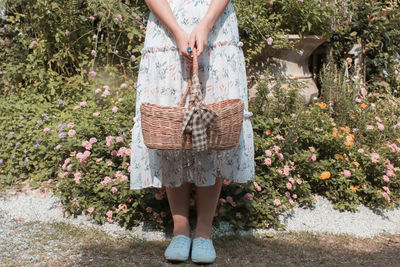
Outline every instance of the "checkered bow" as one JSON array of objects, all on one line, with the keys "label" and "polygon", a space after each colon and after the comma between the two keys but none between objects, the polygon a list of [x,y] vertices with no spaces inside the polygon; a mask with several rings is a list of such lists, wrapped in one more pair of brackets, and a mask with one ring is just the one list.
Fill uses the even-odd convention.
[{"label": "checkered bow", "polygon": [[192,80],[192,87],[190,91],[190,103],[192,103],[191,107],[188,108],[185,113],[184,116],[182,128],[182,133],[186,132],[192,134],[192,145],[194,150],[198,151],[202,151],[207,150],[207,136],[206,131],[208,127],[212,129],[215,127],[218,114],[214,111],[206,108],[203,102],[203,97],[201,92],[199,80],[198,76],[194,73]]}]

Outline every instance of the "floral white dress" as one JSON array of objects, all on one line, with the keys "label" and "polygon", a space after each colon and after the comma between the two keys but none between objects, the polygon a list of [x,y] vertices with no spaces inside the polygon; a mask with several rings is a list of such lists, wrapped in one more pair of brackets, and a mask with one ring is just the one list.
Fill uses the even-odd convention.
[{"label": "floral white dress", "polygon": [[[198,152],[190,150],[161,150],[149,149],[144,145],[141,126],[140,104],[144,102],[156,103],[160,105],[177,106],[186,88],[189,69],[185,60],[179,56],[176,40],[163,24],[151,12],[148,19],[144,47],[141,52],[142,56],[138,75],[136,105],[136,111],[132,133],[130,168],[130,189],[135,190],[150,187],[177,187],[186,182],[193,183],[198,186],[209,186],[215,184],[215,178],[219,177],[240,183],[244,183],[255,178],[253,130],[250,119],[252,113],[248,111],[248,98],[246,73],[244,57],[239,38],[237,20],[233,5],[230,1],[226,8],[209,33],[208,46],[199,58],[199,78],[205,104],[227,99],[240,98],[245,102],[243,126],[238,147],[230,150],[218,151],[211,150]],[[199,22],[206,13],[212,0],[168,0],[170,7],[179,25],[189,34]],[[187,106],[189,97],[185,100]]]}]

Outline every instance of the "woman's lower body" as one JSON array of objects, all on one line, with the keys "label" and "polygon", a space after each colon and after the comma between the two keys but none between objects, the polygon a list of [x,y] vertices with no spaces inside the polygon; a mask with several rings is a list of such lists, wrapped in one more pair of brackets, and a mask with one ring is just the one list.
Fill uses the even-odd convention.
[{"label": "woman's lower body", "polygon": [[[148,149],[144,144],[141,129],[140,103],[146,102],[169,106],[177,106],[186,88],[189,69],[184,59],[179,56],[177,45],[173,36],[151,12],[149,16],[137,83],[136,113],[132,133],[130,172],[130,189],[135,190],[151,187],[159,188],[165,187],[174,222],[174,236],[181,234],[189,236],[190,230],[188,218],[189,212],[189,201],[190,187],[192,183],[196,185],[196,196],[197,222],[194,237],[211,238],[211,227],[222,183],[225,179],[233,182],[244,183],[255,178],[253,131],[250,119],[252,113],[248,111],[248,99],[245,63],[238,32],[237,20],[233,6],[230,2],[227,7],[213,27],[209,34],[208,45],[199,58],[199,78],[205,104],[233,98],[241,98],[245,104],[243,126],[238,147],[230,150],[220,151],[207,151],[197,152],[189,150],[177,150],[171,151]],[[175,0],[168,2],[179,25],[189,34],[207,12],[211,0]],[[185,105],[187,106],[189,97],[187,97]]]}]

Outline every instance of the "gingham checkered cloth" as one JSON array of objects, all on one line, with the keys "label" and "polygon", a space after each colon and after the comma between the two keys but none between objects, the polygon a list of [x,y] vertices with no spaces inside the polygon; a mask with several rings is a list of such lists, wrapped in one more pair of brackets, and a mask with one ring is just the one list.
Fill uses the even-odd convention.
[{"label": "gingham checkered cloth", "polygon": [[215,111],[205,108],[203,101],[203,97],[201,93],[200,84],[197,75],[193,75],[192,82],[192,87],[190,91],[190,102],[193,101],[191,108],[188,108],[185,113],[184,116],[182,128],[182,133],[186,132],[192,134],[192,145],[194,150],[198,151],[202,151],[207,150],[207,136],[206,132],[207,128],[214,128],[215,126],[218,115]]}]

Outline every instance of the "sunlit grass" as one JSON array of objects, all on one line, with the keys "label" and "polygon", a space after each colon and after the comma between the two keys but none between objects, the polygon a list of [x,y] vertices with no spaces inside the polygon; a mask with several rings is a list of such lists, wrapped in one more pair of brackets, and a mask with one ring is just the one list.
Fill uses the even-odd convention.
[{"label": "sunlit grass", "polygon": [[[305,232],[291,232],[271,234],[256,237],[251,235],[243,236],[237,234],[213,239],[217,254],[216,263],[210,266],[349,266],[393,266],[400,261],[400,235],[390,236],[381,236],[373,238],[358,238],[345,234],[338,235],[328,234],[321,234]],[[5,262],[10,266],[26,266],[41,263],[47,263],[47,266],[167,266],[171,265],[188,266],[198,266],[190,261],[178,264],[171,264],[164,260],[164,250],[169,245],[169,240],[157,241],[146,241],[130,237],[114,237],[101,230],[92,227],[86,228],[62,222],[49,223],[21,223],[21,230],[26,231],[31,255],[35,255],[35,260],[26,260],[30,257],[21,257],[21,252],[16,250],[15,244],[8,244],[6,251],[0,252],[0,262]]]}]

